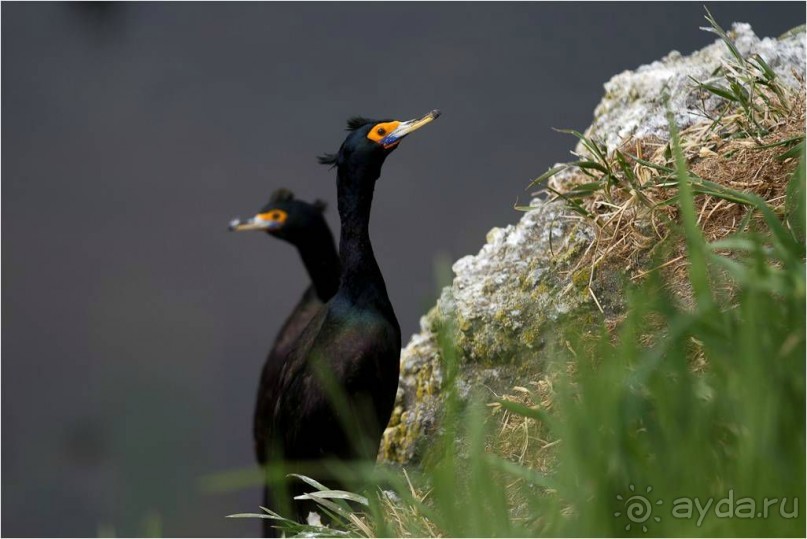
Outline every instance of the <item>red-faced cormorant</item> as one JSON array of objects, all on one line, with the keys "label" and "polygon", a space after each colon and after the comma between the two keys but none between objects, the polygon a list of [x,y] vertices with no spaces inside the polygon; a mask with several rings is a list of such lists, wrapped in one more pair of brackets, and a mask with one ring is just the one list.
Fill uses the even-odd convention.
[{"label": "red-faced cormorant", "polygon": [[[311,283],[279,332],[264,364],[259,384],[253,426],[256,459],[262,465],[280,456],[272,453],[272,425],[277,394],[277,384],[282,367],[291,348],[316,313],[336,292],[339,281],[339,259],[334,240],[323,214],[326,205],[318,200],[312,204],[296,199],[289,190],[279,189],[272,194],[270,200],[255,217],[245,220],[234,219],[230,224],[230,231],[264,231],[273,236],[287,241],[296,247],[311,279]],[[264,519],[264,536],[277,535],[270,520]],[[268,485],[264,489],[264,506],[270,507],[274,506]]]},{"label": "red-faced cormorant", "polygon": [[[340,256],[341,272],[337,292],[313,318],[291,349],[280,373],[272,430],[280,440],[284,457],[294,472],[294,463],[308,463],[325,459],[372,461],[376,458],[381,437],[391,415],[398,383],[401,342],[400,328],[388,296],[384,280],[375,259],[369,236],[369,217],[375,184],[385,160],[405,136],[435,119],[440,111],[433,111],[422,118],[409,121],[351,119],[348,123],[349,134],[337,154],[320,158],[321,163],[334,165],[337,169],[338,209],[341,221]],[[304,522],[313,505],[295,502],[297,517]],[[323,475],[313,476],[335,489],[341,485]],[[295,483],[290,490],[294,496],[311,489]]]}]

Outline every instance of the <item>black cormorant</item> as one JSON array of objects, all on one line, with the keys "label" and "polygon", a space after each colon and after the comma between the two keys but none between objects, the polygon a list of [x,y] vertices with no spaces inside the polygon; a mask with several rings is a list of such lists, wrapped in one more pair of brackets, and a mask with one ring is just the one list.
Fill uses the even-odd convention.
[{"label": "black cormorant", "polygon": [[[313,204],[294,199],[293,193],[285,189],[278,189],[255,217],[244,220],[236,219],[230,222],[230,231],[264,231],[273,236],[287,241],[296,247],[311,279],[311,283],[279,332],[268,355],[261,374],[253,423],[254,447],[257,460],[262,466],[277,456],[272,454],[271,429],[277,397],[276,387],[282,367],[292,346],[316,313],[336,292],[339,281],[339,259],[332,234],[323,215],[325,203],[316,200]],[[271,536],[275,534],[270,520],[264,519],[264,536]],[[264,506],[274,506],[268,486],[264,490]]]},{"label": "black cormorant", "polygon": [[[280,374],[272,429],[280,441],[284,457],[294,472],[294,465],[329,459],[371,461],[376,458],[381,437],[391,415],[398,384],[401,343],[400,328],[388,296],[384,280],[375,259],[369,236],[369,217],[375,184],[385,160],[405,136],[435,119],[440,113],[436,110],[419,119],[407,121],[351,119],[348,123],[349,134],[337,154],[321,157],[319,162],[337,167],[338,209],[341,221],[340,256],[341,271],[337,293],[316,314],[292,347]],[[315,505],[297,502],[294,509],[303,523]],[[340,483],[322,473],[313,476],[332,488],[340,488]],[[290,489],[294,496],[310,489],[296,482]]]}]

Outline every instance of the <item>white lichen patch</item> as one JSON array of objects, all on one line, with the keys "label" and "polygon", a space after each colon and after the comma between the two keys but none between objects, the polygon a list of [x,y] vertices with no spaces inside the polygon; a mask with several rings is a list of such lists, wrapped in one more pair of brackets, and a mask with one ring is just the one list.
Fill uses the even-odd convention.
[{"label": "white lichen patch", "polygon": [[[704,96],[698,92],[695,81],[712,82],[712,75],[731,55],[721,39],[712,44],[688,56],[673,51],[660,60],[614,76],[604,85],[605,96],[594,111],[594,121],[584,134],[588,137],[592,137],[605,144],[609,153],[628,140],[654,138],[666,140],[670,137],[663,96],[669,93],[669,104],[679,128],[683,129],[705,119],[704,113],[712,115],[723,101],[714,95]],[[741,55],[747,58],[758,53],[774,71],[783,84],[797,88],[805,75],[805,44],[804,31],[781,39],[769,38],[759,39],[747,23],[735,23],[729,33]],[[582,154],[585,150],[579,143],[575,151]]]}]

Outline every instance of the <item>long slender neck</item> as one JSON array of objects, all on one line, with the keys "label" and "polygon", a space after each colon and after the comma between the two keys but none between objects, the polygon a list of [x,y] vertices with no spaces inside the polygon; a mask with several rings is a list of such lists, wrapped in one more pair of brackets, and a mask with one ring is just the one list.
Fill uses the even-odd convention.
[{"label": "long slender neck", "polygon": [[297,245],[298,252],[311,279],[316,295],[323,303],[328,301],[336,292],[338,288],[340,275],[340,267],[339,258],[332,235],[326,223],[323,221],[321,229],[311,234],[305,242]]},{"label": "long slender neck", "polygon": [[338,169],[338,208],[341,221],[340,252],[341,267],[340,292],[356,303],[378,303],[389,304],[384,280],[375,258],[369,236],[369,220],[375,182],[380,171],[346,166]]}]

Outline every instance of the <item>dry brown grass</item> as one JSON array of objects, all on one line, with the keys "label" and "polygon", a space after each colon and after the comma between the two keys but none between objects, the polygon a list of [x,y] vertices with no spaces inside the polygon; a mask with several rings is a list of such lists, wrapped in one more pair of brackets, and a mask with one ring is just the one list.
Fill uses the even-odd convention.
[{"label": "dry brown grass", "polygon": [[[495,401],[488,404],[493,419],[499,426],[487,439],[485,451],[543,473],[548,473],[553,470],[555,463],[555,452],[562,440],[550,438],[549,429],[539,421],[513,413],[501,406],[500,399],[547,411],[552,410],[554,391],[550,374],[536,381],[529,381],[523,386],[515,386],[506,394],[492,394]],[[392,533],[399,537],[443,537],[442,531],[415,505],[381,495],[382,508]],[[521,505],[519,497],[523,491],[517,488],[525,479],[515,478],[507,486],[510,507],[515,508]],[[404,470],[411,496],[419,503],[429,505],[430,490],[415,487]],[[532,519],[534,515],[519,515],[518,510],[514,508],[513,521]]]},{"label": "dry brown grass", "polygon": [[[598,274],[602,268],[623,270],[635,281],[658,269],[663,270],[675,295],[685,304],[690,304],[691,292],[686,284],[687,260],[684,243],[679,236],[671,237],[670,233],[678,218],[676,205],[669,203],[678,192],[675,183],[664,169],[673,167],[666,140],[632,140],[617,150],[633,171],[633,183],[625,178],[605,189],[595,191],[589,196],[579,199],[579,204],[590,214],[587,220],[595,226],[596,237],[569,274],[573,275],[583,268],[588,272],[590,293],[602,310],[595,291]],[[690,172],[696,177],[737,191],[759,195],[777,212],[784,213],[786,183],[797,164],[797,158],[780,159],[790,146],[784,142],[805,136],[805,92],[803,86],[778,113],[756,119],[768,132],[765,136],[753,138],[735,138],[745,132],[741,111],[723,115],[718,126],[710,121],[694,125],[681,132],[682,144]],[[755,217],[744,223],[749,211],[748,206],[715,195],[699,194],[695,197],[698,222],[707,241],[715,241],[738,231],[741,224],[754,228]],[[591,182],[592,178],[581,171],[571,177],[567,176],[561,181],[549,180],[548,186],[559,193],[568,194],[581,184]],[[609,169],[619,172],[620,166],[615,152],[607,157]],[[656,252],[659,245],[665,245],[666,250],[660,263]]]},{"label": "dry brown grass", "polygon": [[[497,400],[513,402],[537,410],[550,412],[553,405],[554,391],[551,374],[546,374],[536,381],[529,381],[523,386],[515,386],[505,395],[496,395],[497,401],[488,404],[499,427],[494,436],[489,439],[486,450],[510,461],[544,474],[550,474],[556,466],[557,452],[562,445],[562,440],[553,436],[548,427],[538,420],[508,411]],[[525,479],[514,476],[507,486],[508,504],[513,510],[511,517],[513,522],[534,519],[536,515],[524,514],[518,509],[523,506],[524,485]]]},{"label": "dry brown grass", "polygon": [[[420,510],[416,505],[393,499],[385,495],[381,495],[382,506],[387,522],[391,525],[394,536],[399,537],[444,537],[438,527],[426,516]],[[427,503],[430,491],[416,488],[410,479],[405,469],[401,470],[406,479],[412,498],[419,503]]]},{"label": "dry brown grass", "polygon": [[[549,450],[560,441],[551,439],[546,428],[540,421],[510,412],[497,402],[493,402],[488,405],[499,418],[499,428],[497,436],[490,441],[489,450],[509,460],[542,472],[549,472],[553,467],[553,453]],[[551,411],[554,392],[550,376],[543,376],[540,380],[528,382],[525,386],[514,386],[508,394],[498,396],[499,399],[514,402],[535,409]]]}]

